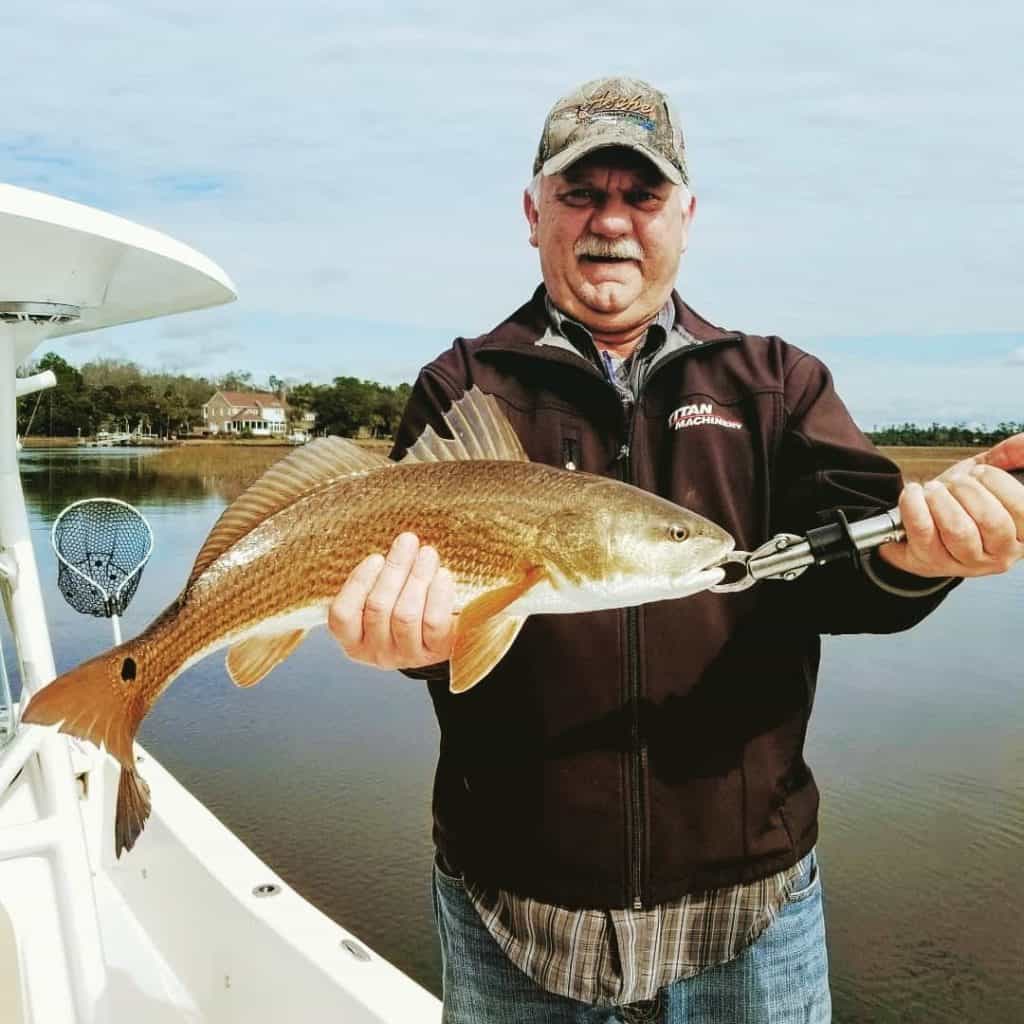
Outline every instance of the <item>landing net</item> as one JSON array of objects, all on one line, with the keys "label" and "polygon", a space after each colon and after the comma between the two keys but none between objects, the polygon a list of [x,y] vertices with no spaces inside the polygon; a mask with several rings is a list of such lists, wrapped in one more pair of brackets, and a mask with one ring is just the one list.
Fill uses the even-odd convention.
[{"label": "landing net", "polygon": [[134,595],[153,546],[152,532],[145,518],[132,506],[116,499],[98,498],[76,502],[62,511],[53,525],[51,540],[58,559],[58,586],[66,601],[78,612],[107,618],[123,614]]}]

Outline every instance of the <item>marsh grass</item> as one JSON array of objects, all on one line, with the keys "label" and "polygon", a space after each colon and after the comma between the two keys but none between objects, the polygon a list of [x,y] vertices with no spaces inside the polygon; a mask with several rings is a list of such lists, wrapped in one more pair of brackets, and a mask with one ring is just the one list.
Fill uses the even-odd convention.
[{"label": "marsh grass", "polygon": [[963,447],[928,447],[895,446],[891,447],[881,447],[880,451],[899,465],[906,481],[925,482],[936,476],[960,460],[979,453],[979,448]]},{"label": "marsh grass", "polygon": [[[153,455],[146,467],[156,475],[171,478],[189,477],[201,480],[230,502],[274,463],[296,449],[280,445],[202,443],[169,448]],[[900,466],[906,479],[922,482],[932,478],[960,459],[977,453],[977,449],[964,448],[910,447],[890,447],[880,449]],[[360,445],[386,454],[390,443],[386,441],[358,441]]]},{"label": "marsh grass", "polygon": [[[201,480],[229,502],[236,497],[277,461],[295,451],[294,447],[277,444],[223,444],[205,442],[198,444],[188,444],[155,453],[148,461],[148,469],[156,475],[171,478],[191,477]],[[355,443],[386,455],[390,447],[389,441],[360,440]]]}]

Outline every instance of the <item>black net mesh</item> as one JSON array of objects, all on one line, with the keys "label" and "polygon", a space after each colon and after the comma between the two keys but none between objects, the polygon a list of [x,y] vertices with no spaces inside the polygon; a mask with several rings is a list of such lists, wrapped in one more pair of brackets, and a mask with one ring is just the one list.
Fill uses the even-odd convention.
[{"label": "black net mesh", "polygon": [[69,604],[80,613],[107,617],[124,612],[137,589],[151,548],[151,532],[144,518],[131,506],[107,499],[95,499],[76,503],[63,511],[54,525],[53,541],[58,557],[58,587]]}]

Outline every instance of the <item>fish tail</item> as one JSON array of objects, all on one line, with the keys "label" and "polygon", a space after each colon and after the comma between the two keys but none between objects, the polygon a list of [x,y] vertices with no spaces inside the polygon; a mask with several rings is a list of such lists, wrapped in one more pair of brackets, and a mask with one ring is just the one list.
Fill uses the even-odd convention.
[{"label": "fish tail", "polygon": [[149,786],[133,767],[122,766],[118,787],[115,822],[115,847],[116,855],[119,859],[122,852],[132,849],[148,818],[151,810],[151,802]]},{"label": "fish tail", "polygon": [[136,771],[133,745],[136,734],[149,705],[141,693],[131,691],[122,677],[115,677],[111,667],[132,660],[132,642],[90,660],[62,675],[33,695],[22,717],[23,722],[41,725],[59,725],[60,731],[105,748],[122,765],[118,790],[115,830],[117,853],[132,847],[150,812],[149,787]]}]

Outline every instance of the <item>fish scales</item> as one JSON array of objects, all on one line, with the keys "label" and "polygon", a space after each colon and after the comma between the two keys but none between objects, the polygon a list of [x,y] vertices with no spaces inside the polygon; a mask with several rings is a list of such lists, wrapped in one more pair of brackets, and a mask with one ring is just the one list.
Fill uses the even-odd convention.
[{"label": "fish scales", "polygon": [[[457,606],[463,606],[484,590],[513,582],[535,560],[536,538],[543,523],[559,511],[570,512],[582,498],[586,478],[565,481],[565,473],[539,464],[513,464],[481,461],[402,465],[339,481],[301,499],[256,527],[209,566],[178,601],[175,615],[163,615],[142,640],[150,663],[174,671],[198,652],[208,652],[226,637],[239,636],[268,619],[311,605],[328,605],[355,566],[370,553],[387,551],[395,536],[404,530],[416,533],[422,543],[434,546],[457,582]],[[155,700],[169,680],[150,696]]]}]

